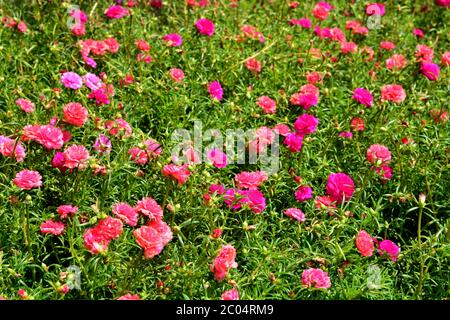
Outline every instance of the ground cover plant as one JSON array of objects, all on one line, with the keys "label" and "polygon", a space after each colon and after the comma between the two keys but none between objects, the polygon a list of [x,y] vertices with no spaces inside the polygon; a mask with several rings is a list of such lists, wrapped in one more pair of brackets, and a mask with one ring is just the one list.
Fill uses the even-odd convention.
[{"label": "ground cover plant", "polygon": [[0,7],[0,299],[448,299],[450,278],[449,159],[450,1],[371,1],[198,0],[46,1],[1,0]]}]

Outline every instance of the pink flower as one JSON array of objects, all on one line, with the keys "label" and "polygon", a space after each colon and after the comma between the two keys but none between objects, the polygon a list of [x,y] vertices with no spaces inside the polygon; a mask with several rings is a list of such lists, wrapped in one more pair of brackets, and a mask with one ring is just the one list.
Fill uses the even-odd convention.
[{"label": "pink flower", "polygon": [[79,103],[72,102],[67,104],[66,104],[63,110],[64,112],[64,118],[66,122],[75,126],[80,127],[87,121],[88,112],[86,108],[85,108]]},{"label": "pink flower", "polygon": [[82,77],[83,83],[90,89],[94,91],[102,88],[103,84],[102,80],[99,77],[92,73],[88,73]]},{"label": "pink flower", "polygon": [[52,166],[52,167],[57,168],[61,171],[64,172],[68,169],[64,167],[65,160],[63,152],[56,152],[51,162]]},{"label": "pink flower", "polygon": [[327,210],[333,210],[335,207],[336,209],[336,202],[332,197],[328,196],[317,196],[315,200],[315,207],[316,209]]},{"label": "pink flower", "polygon": [[71,31],[75,36],[79,37],[83,36],[86,32],[86,30],[85,25],[81,23],[77,23],[71,27]]},{"label": "pink flower", "polygon": [[344,41],[342,42],[341,43],[341,52],[345,54],[348,53],[356,53],[358,48],[359,47],[355,44],[357,43]]},{"label": "pink flower", "polygon": [[383,16],[385,13],[385,8],[383,4],[377,3],[373,3],[375,4],[370,4],[366,6],[366,13],[368,16],[375,15]]},{"label": "pink flower", "polygon": [[384,50],[388,50],[389,51],[395,49],[396,45],[393,43],[389,41],[382,41],[380,44],[380,48]]},{"label": "pink flower", "polygon": [[217,239],[221,237],[219,236],[221,236],[223,232],[222,229],[218,228],[215,228],[213,231],[211,236],[213,237],[211,238]]},{"label": "pink flower", "polygon": [[127,8],[123,8],[122,6],[114,5],[105,10],[104,14],[109,18],[112,19],[118,19],[123,17],[129,15],[129,12]]},{"label": "pink flower", "polygon": [[23,190],[29,190],[33,188],[38,188],[43,185],[42,184],[42,178],[39,172],[26,169],[24,169],[16,174],[15,179],[13,179],[13,183],[17,186]]},{"label": "pink flower", "polygon": [[141,39],[135,41],[136,47],[140,50],[144,52],[149,52],[151,48],[149,44],[145,40]]},{"label": "pink flower", "polygon": [[263,34],[257,30],[257,28],[251,25],[243,25],[241,28],[241,30],[244,34],[244,36],[249,38],[251,39],[258,40],[261,42],[259,43],[264,43],[265,40]]},{"label": "pink flower", "polygon": [[208,92],[210,93],[211,97],[218,100],[219,101],[221,101],[223,96],[223,90],[220,83],[218,81],[214,81],[208,84]]},{"label": "pink flower", "polygon": [[313,14],[316,18],[320,20],[324,20],[326,19],[328,15],[330,10],[332,10],[333,6],[326,2],[318,2],[313,9]]},{"label": "pink flower", "polygon": [[79,9],[75,8],[74,8],[69,12],[69,16],[73,17],[76,22],[76,23],[83,24],[87,23],[88,19],[88,18],[85,12]]},{"label": "pink flower", "polygon": [[312,198],[312,193],[313,195],[312,188],[308,186],[300,186],[295,192],[295,199],[298,201],[303,202],[308,200]]},{"label": "pink flower", "polygon": [[161,253],[164,248],[171,240],[173,236],[170,227],[166,223],[161,220],[156,219],[150,222],[148,225],[140,227],[133,232],[137,242],[144,250],[144,256],[146,259],[150,259]]},{"label": "pink flower", "polygon": [[364,230],[360,230],[357,235],[355,242],[356,242],[356,246],[361,255],[368,257],[372,256],[374,249],[374,243],[373,238]]},{"label": "pink flower", "polygon": [[431,48],[425,45],[417,45],[416,47],[416,51],[415,55],[418,62],[432,62],[432,60],[434,56],[434,50]]},{"label": "pink flower", "polygon": [[414,35],[418,37],[419,38],[423,38],[425,36],[425,32],[421,29],[417,28],[414,28],[412,32],[413,34]]},{"label": "pink flower", "polygon": [[27,113],[31,113],[34,112],[34,105],[31,101],[27,99],[26,99],[21,98],[17,99],[15,103],[25,112]]},{"label": "pink flower", "polygon": [[131,156],[131,160],[140,165],[145,165],[148,161],[148,156],[146,151],[137,147],[133,147],[128,150],[128,154]]},{"label": "pink flower", "polygon": [[227,166],[227,155],[220,150],[218,149],[213,149],[208,152],[208,158],[216,168],[223,168]]},{"label": "pink flower", "polygon": [[71,72],[64,72],[61,76],[61,83],[67,88],[75,89],[79,89],[82,87],[83,81],[82,83],[82,79],[77,73]]},{"label": "pink flower", "polygon": [[208,193],[212,194],[213,193],[220,194],[220,195],[224,193],[225,191],[225,187],[223,185],[219,184],[212,184],[209,189],[208,192]]},{"label": "pink flower", "polygon": [[64,166],[67,168],[72,169],[77,168],[80,170],[82,170],[87,167],[87,160],[88,162],[90,156],[88,151],[84,146],[80,145],[70,145],[64,152],[64,160],[65,158]]},{"label": "pink flower", "polygon": [[70,216],[74,216],[78,211],[78,207],[77,206],[67,205],[60,205],[56,210],[59,215],[61,219],[65,219]]},{"label": "pink flower", "polygon": [[131,136],[133,131],[131,127],[124,119],[120,118],[119,118],[115,120],[110,120],[106,121],[105,126],[105,128],[109,130],[109,134],[114,135],[112,136],[117,136],[120,134],[119,133],[123,135],[124,139]]},{"label": "pink flower", "polygon": [[344,201],[348,201],[352,197],[355,187],[353,180],[345,173],[331,173],[327,181],[327,185],[326,188],[327,192],[331,197],[335,201],[339,204]]},{"label": "pink flower", "polygon": [[210,270],[214,273],[214,277],[216,281],[221,281],[225,278],[228,273],[229,269],[233,268],[237,268],[238,264],[235,262],[236,252],[235,248],[231,245],[224,245],[215,259],[213,265],[210,265]]},{"label": "pink flower", "polygon": [[310,85],[311,84],[314,85],[319,82],[321,83],[323,78],[323,74],[316,72],[310,72],[306,74],[306,79]]},{"label": "pink flower", "polygon": [[157,9],[161,9],[163,6],[163,1],[161,0],[150,0],[149,5]]},{"label": "pink flower", "polygon": [[96,227],[100,232],[106,239],[115,239],[119,237],[123,230],[123,223],[118,219],[110,217],[106,218],[100,221]]},{"label": "pink flower", "polygon": [[116,299],[117,300],[141,300],[139,295],[135,294],[136,295],[132,294],[128,293],[129,294],[126,294]]},{"label": "pink flower", "polygon": [[367,107],[371,107],[373,103],[373,99],[372,94],[368,90],[361,88],[357,88],[353,91],[353,95],[352,97],[353,99]]},{"label": "pink flower", "polygon": [[378,166],[382,164],[387,164],[390,162],[391,158],[391,153],[388,148],[382,145],[378,144],[373,144],[375,145],[371,145],[367,151],[366,157],[369,162],[373,164],[377,164]]},{"label": "pink flower", "polygon": [[199,33],[203,35],[211,36],[214,34],[215,28],[214,24],[211,20],[204,18],[200,18],[195,24],[195,25]]},{"label": "pink flower", "polygon": [[187,179],[190,175],[191,173],[187,167],[187,164],[180,166],[173,164],[168,164],[163,167],[162,171],[163,175],[171,178],[178,181],[179,186],[185,183]]},{"label": "pink flower", "polygon": [[239,294],[237,289],[235,288],[231,289],[224,292],[223,292],[221,296],[221,300],[239,300]]},{"label": "pink flower", "polygon": [[268,113],[274,114],[276,111],[276,101],[267,96],[262,96],[258,98],[257,103],[263,110],[265,114],[270,114]]},{"label": "pink flower", "polygon": [[192,147],[187,148],[189,149],[183,150],[183,154],[185,159],[188,164],[198,164],[202,163],[202,161],[199,152]]},{"label": "pink flower", "polygon": [[95,228],[91,228],[87,229],[83,235],[84,244],[85,248],[91,252],[93,254],[103,253],[107,251],[108,247],[109,244],[111,240],[106,237],[102,234],[98,228],[94,227]]},{"label": "pink flower", "polygon": [[99,222],[94,228],[87,229],[83,235],[85,247],[93,254],[101,253],[106,252],[109,244],[111,240],[118,238],[123,231],[123,224],[121,220],[111,217],[107,217]]},{"label": "pink flower", "polygon": [[331,287],[331,282],[327,272],[324,272],[323,270],[315,268],[311,268],[304,270],[302,274],[302,284],[307,287],[310,287],[322,289],[327,289]]},{"label": "pink flower", "polygon": [[304,214],[300,209],[296,208],[290,208],[286,210],[285,209],[284,214],[297,220],[301,222],[304,222],[306,219]]},{"label": "pink flower", "polygon": [[353,133],[349,131],[344,131],[339,133],[339,137],[345,138],[347,139],[351,139],[353,137]]},{"label": "pink flower", "polygon": [[404,68],[406,63],[405,57],[403,55],[399,54],[395,54],[390,57],[390,58],[386,60],[386,67],[391,70],[400,70]]},{"label": "pink flower", "polygon": [[436,5],[438,6],[450,8],[450,0],[435,0]]},{"label": "pink flower", "polygon": [[364,119],[359,118],[357,117],[353,117],[351,121],[350,126],[353,131],[364,131],[365,129]]},{"label": "pink flower", "polygon": [[182,45],[182,39],[181,35],[177,34],[169,34],[165,36],[164,35],[163,40],[170,46],[177,47]]},{"label": "pink flower", "polygon": [[313,116],[308,114],[302,114],[302,115],[298,117],[294,124],[294,128],[295,128],[297,134],[301,135],[305,135],[313,133],[317,130],[317,126],[319,122],[319,120]]},{"label": "pink flower", "polygon": [[380,177],[382,183],[385,183],[391,179],[393,175],[392,176],[393,169],[387,165],[383,164],[380,166],[370,168],[374,170]]},{"label": "pink flower", "polygon": [[117,203],[112,206],[112,213],[127,224],[133,227],[137,225],[138,218],[138,214],[135,208],[131,207],[128,203],[122,202],[118,203]]},{"label": "pink flower", "polygon": [[0,154],[1,154],[6,157],[15,157],[16,161],[19,162],[23,162],[26,155],[25,149],[21,142],[20,141],[16,141],[8,137],[2,136],[0,134]]},{"label": "pink flower", "polygon": [[274,126],[273,131],[279,135],[284,136],[286,136],[291,132],[289,126],[288,126],[285,124],[278,124]]},{"label": "pink flower", "polygon": [[433,81],[434,81],[438,80],[440,72],[440,69],[438,65],[434,63],[430,62],[422,62],[420,69],[421,73],[430,80]]},{"label": "pink flower", "polygon": [[255,58],[251,58],[246,60],[245,65],[248,70],[251,71],[255,73],[259,73],[261,70],[261,62]]},{"label": "pink flower", "polygon": [[297,25],[302,27],[303,28],[308,29],[312,28],[312,23],[310,19],[306,18],[303,18],[299,19],[291,19],[290,22],[293,25]]},{"label": "pink flower", "polygon": [[400,248],[393,242],[389,240],[384,240],[382,241],[381,241],[378,247],[378,252],[381,256],[385,254],[387,254],[393,262],[397,261],[400,252]]},{"label": "pink flower", "polygon": [[29,296],[28,295],[26,291],[27,290],[21,289],[18,290],[18,295],[20,296],[22,300],[24,300],[28,299]]},{"label": "pink flower", "polygon": [[60,222],[56,222],[51,220],[47,220],[40,225],[40,230],[42,234],[52,234],[57,236],[63,233],[64,231],[65,226],[64,223]]},{"label": "pink flower", "polygon": [[48,149],[59,149],[64,145],[63,136],[63,132],[58,128],[51,125],[45,125],[41,126],[36,126],[24,128],[24,130],[31,134],[31,137],[44,146]]},{"label": "pink flower", "polygon": [[301,151],[303,140],[303,135],[301,135],[297,133],[290,133],[285,137],[284,142],[284,144],[288,146],[289,150],[292,152],[297,152]]},{"label": "pink flower", "polygon": [[24,21],[20,21],[17,26],[17,28],[21,33],[25,33],[27,30],[27,26],[25,22]]},{"label": "pink flower", "polygon": [[258,190],[253,189],[247,190],[243,190],[229,189],[225,192],[224,201],[228,206],[234,210],[237,210],[244,206],[250,209],[254,214],[260,214],[266,208],[266,204],[265,199],[262,193]]},{"label": "pink flower", "polygon": [[163,216],[163,211],[160,205],[152,198],[148,197],[145,197],[138,201],[136,206],[135,207],[136,211],[148,217],[152,220],[162,220]]},{"label": "pink flower", "polygon": [[448,51],[442,54],[441,62],[443,66],[450,66],[450,51]]},{"label": "pink flower", "polygon": [[111,152],[112,146],[110,139],[106,136],[102,134],[100,134],[98,138],[97,137],[93,145],[94,150],[95,150],[101,154],[107,154]]},{"label": "pink flower", "polygon": [[173,81],[178,82],[182,82],[185,76],[183,70],[177,68],[173,68],[169,70],[170,75]]},{"label": "pink flower", "polygon": [[255,133],[255,138],[249,142],[249,154],[258,154],[264,151],[268,145],[269,145],[274,141],[275,137],[271,129],[265,126],[258,128]]},{"label": "pink flower", "polygon": [[404,101],[406,97],[406,93],[401,85],[397,85],[393,84],[395,85],[386,85],[381,88],[381,99],[384,101],[391,101],[395,103],[400,103]]},{"label": "pink flower", "polygon": [[299,93],[296,93],[292,95],[290,101],[293,105],[297,105],[301,106],[306,110],[313,106],[317,105],[317,104],[319,100],[319,90],[315,86],[311,84],[307,84],[307,85],[302,86]]},{"label": "pink flower", "polygon": [[234,179],[237,187],[240,189],[257,189],[264,181],[268,180],[268,176],[264,171],[260,171],[250,172],[243,171],[236,175]]}]

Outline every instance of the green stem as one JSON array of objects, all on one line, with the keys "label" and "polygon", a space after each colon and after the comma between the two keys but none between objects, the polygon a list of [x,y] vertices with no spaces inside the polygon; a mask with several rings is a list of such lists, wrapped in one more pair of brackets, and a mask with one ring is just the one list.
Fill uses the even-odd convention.
[{"label": "green stem", "polygon": [[418,243],[420,254],[420,272],[418,286],[416,292],[416,299],[419,298],[422,292],[423,281],[424,275],[424,263],[422,246],[421,233],[422,218],[423,206],[421,205],[419,209],[418,228],[417,234],[418,238]]}]

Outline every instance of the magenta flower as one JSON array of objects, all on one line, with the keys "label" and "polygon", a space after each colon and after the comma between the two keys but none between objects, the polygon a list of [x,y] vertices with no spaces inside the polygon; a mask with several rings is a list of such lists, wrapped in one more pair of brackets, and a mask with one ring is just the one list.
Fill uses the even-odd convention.
[{"label": "magenta flower", "polygon": [[312,188],[308,186],[300,186],[295,192],[295,197],[297,201],[302,202],[303,202],[312,198],[312,193],[313,195]]},{"label": "magenta flower", "polygon": [[302,276],[302,282],[304,286],[322,289],[327,289],[331,287],[331,282],[327,272],[324,272],[323,270],[315,268],[311,268],[303,271]]},{"label": "magenta flower", "polygon": [[423,62],[421,65],[420,70],[423,75],[429,79],[429,80],[434,81],[438,80],[440,72],[440,69],[438,65],[434,63],[430,62]]},{"label": "magenta flower", "polygon": [[214,23],[210,20],[205,18],[200,18],[195,24],[195,25],[197,29],[200,34],[209,36],[209,37],[213,35],[215,31],[215,27]]},{"label": "magenta flower", "polygon": [[170,46],[177,47],[182,45],[182,39],[181,35],[177,34],[169,34],[165,36],[164,35],[163,40]]},{"label": "magenta flower", "polygon": [[114,5],[106,9],[104,14],[109,18],[112,19],[118,19],[123,17],[129,15],[129,13],[128,9],[121,6],[115,5]]},{"label": "magenta flower", "polygon": [[212,164],[217,168],[223,168],[227,166],[227,156],[225,153],[218,149],[213,149],[208,152],[208,157]]},{"label": "magenta flower", "polygon": [[73,72],[64,72],[61,76],[61,83],[67,88],[75,89],[76,90],[81,88],[83,83],[82,80],[82,79],[77,73]]},{"label": "magenta flower", "polygon": [[219,100],[217,101],[221,101],[223,96],[223,90],[220,83],[218,81],[214,81],[208,84],[208,91],[212,97],[213,98]]},{"label": "magenta flower", "polygon": [[52,234],[57,236],[63,233],[64,231],[65,226],[64,223],[60,222],[53,221],[51,220],[47,220],[40,225],[40,230],[42,234]]},{"label": "magenta flower", "polygon": [[353,95],[352,98],[361,104],[362,104],[367,107],[371,107],[373,103],[373,98],[371,92],[363,88],[357,88],[353,91]]},{"label": "magenta flower", "polygon": [[374,243],[373,238],[364,230],[362,230],[358,232],[358,233],[355,240],[356,246],[358,250],[362,256],[368,257],[372,256],[374,249]]},{"label": "magenta flower", "polygon": [[384,240],[382,241],[381,241],[378,247],[378,252],[380,255],[387,254],[394,263],[398,258],[400,252],[400,248],[393,242],[389,240]]},{"label": "magenta flower", "polygon": [[295,133],[289,133],[285,138],[284,140],[284,144],[288,146],[289,150],[292,152],[298,152],[301,150],[303,141],[303,136],[299,134]]},{"label": "magenta flower", "polygon": [[355,186],[353,181],[347,174],[343,173],[331,173],[327,181],[326,189],[331,198],[338,203],[342,203],[344,201],[348,201],[352,196],[355,189]]},{"label": "magenta flower", "polygon": [[306,219],[304,214],[300,209],[296,208],[289,208],[284,211],[284,214],[290,217],[295,219],[300,222],[304,222]]},{"label": "magenta flower", "polygon": [[317,126],[319,122],[319,120],[313,116],[308,114],[302,114],[302,115],[298,117],[294,124],[294,127],[297,133],[298,134],[303,136],[309,134],[313,133],[317,130]]},{"label": "magenta flower", "polygon": [[366,6],[366,14],[370,16],[372,15],[376,15],[383,16],[385,13],[385,8],[383,4],[377,3],[373,3],[375,4],[370,4]]},{"label": "magenta flower", "polygon": [[38,188],[42,186],[42,178],[39,172],[25,169],[16,174],[15,178],[13,179],[13,183],[17,186],[23,190],[29,190],[33,188]]}]

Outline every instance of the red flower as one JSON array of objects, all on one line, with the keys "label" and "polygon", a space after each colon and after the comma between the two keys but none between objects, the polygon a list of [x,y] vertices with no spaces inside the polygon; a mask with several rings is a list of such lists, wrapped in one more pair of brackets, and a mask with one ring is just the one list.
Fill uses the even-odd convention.
[{"label": "red flower", "polygon": [[137,229],[133,233],[135,237],[137,242],[144,250],[144,255],[146,259],[150,259],[161,253],[163,249],[172,238],[173,236],[170,227],[166,223],[161,220],[154,220],[147,225],[148,226],[143,226]]},{"label": "red flower", "polygon": [[373,238],[364,230],[362,230],[357,233],[356,240],[355,239],[357,249],[363,256],[368,257],[372,256],[374,249],[374,243]]}]

